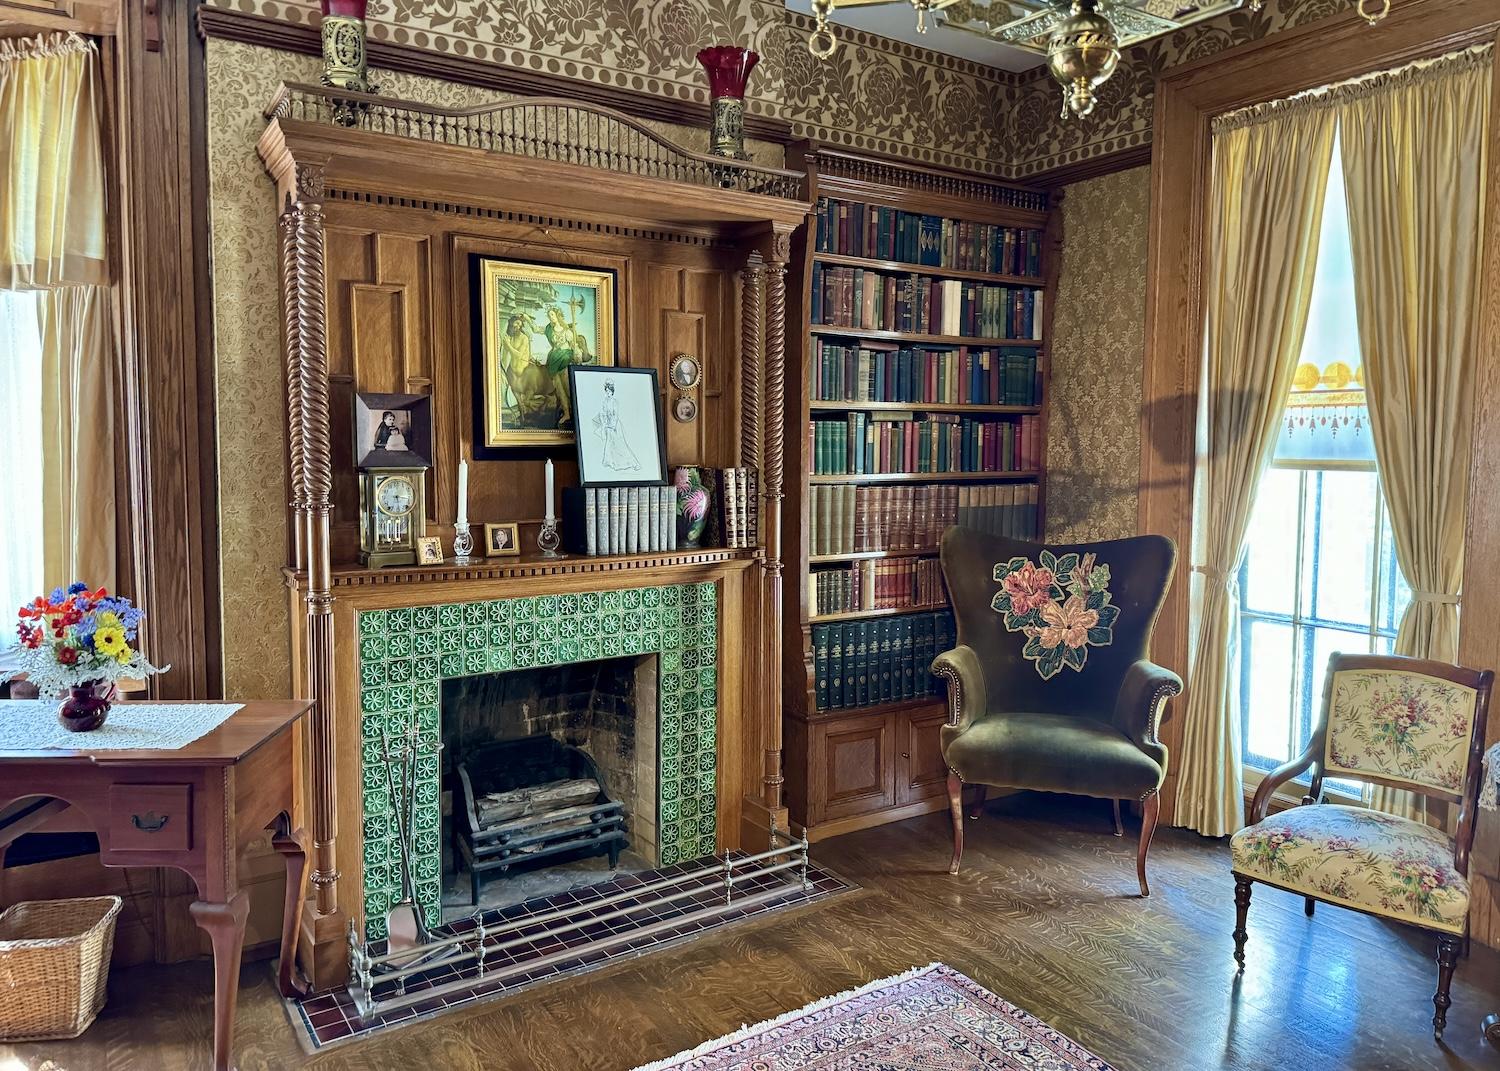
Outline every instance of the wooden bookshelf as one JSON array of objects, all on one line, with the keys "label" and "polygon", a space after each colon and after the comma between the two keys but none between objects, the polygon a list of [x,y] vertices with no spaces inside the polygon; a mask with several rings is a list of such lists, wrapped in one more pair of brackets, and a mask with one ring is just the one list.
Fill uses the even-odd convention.
[{"label": "wooden bookshelf", "polygon": [[[788,479],[786,521],[787,598],[784,621],[784,695],[787,795],[792,819],[808,826],[814,839],[946,808],[946,767],[941,758],[940,731],[947,718],[942,689],[918,675],[916,697],[819,710],[813,632],[846,632],[868,622],[872,631],[897,628],[900,617],[944,611],[947,604],[820,614],[811,603],[809,573],[880,560],[932,560],[939,552],[923,529],[896,538],[921,540],[919,548],[812,553],[814,536],[828,552],[827,529],[814,530],[812,492],[818,489],[825,510],[829,486],[854,485],[859,496],[903,495],[908,487],[928,501],[956,495],[961,508],[993,488],[1036,488],[1035,528],[1044,530],[1048,350],[1061,238],[1056,194],[954,173],[872,159],[806,144],[793,147],[789,167],[807,167],[814,213],[794,238],[788,338],[801,344],[790,352],[785,437]],[[812,289],[816,268],[864,268],[890,276],[913,276],[1037,290],[1041,295],[1040,338],[988,338],[812,323]],[[1014,471],[851,474],[811,474],[809,421],[856,414],[955,415],[985,424],[1035,423],[1034,464]],[[984,402],[910,402],[813,399],[822,339],[855,349],[870,341],[916,348],[1022,349],[1035,352],[1041,397],[1032,405],[1001,404],[1014,393],[988,393]],[[967,267],[913,263],[910,259],[853,255],[816,249],[817,205],[824,198],[951,220],[1040,232],[1040,275],[972,270],[973,263],[1010,267],[1000,259],[957,259]],[[915,251],[913,244],[881,243],[879,250]],[[954,236],[976,236],[971,226]]]}]

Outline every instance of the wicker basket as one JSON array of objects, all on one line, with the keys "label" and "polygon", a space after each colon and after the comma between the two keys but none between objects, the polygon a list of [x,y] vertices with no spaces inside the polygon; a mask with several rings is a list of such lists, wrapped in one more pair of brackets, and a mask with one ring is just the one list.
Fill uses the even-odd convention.
[{"label": "wicker basket", "polygon": [[0,913],[0,1041],[30,1041],[75,1038],[93,1022],[103,1005],[117,918],[123,903],[118,896],[20,902]]}]

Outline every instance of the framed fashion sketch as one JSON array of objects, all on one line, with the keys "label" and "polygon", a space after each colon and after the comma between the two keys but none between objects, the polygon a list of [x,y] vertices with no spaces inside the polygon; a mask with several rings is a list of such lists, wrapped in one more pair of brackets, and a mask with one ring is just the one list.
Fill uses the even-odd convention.
[{"label": "framed fashion sketch", "polygon": [[574,442],[576,419],[570,395],[569,369],[576,366],[609,367],[615,364],[615,272],[504,260],[476,255],[470,258],[475,306],[476,383],[474,393],[480,447],[484,449],[557,446]]},{"label": "framed fashion sketch", "polygon": [[613,368],[574,366],[570,368],[572,398],[577,418],[577,447],[581,486],[664,484],[666,480],[665,449],[657,377],[655,369]]}]

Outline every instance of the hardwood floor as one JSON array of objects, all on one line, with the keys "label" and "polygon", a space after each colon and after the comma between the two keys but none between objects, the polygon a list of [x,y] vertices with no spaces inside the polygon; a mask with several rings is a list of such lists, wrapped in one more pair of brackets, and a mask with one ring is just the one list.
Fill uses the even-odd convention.
[{"label": "hardwood floor", "polygon": [[[947,816],[933,815],[820,843],[814,856],[864,888],[840,899],[483,1006],[307,1058],[298,1051],[264,963],[246,967],[236,1041],[240,1071],[305,1067],[354,1071],[414,1068],[499,1071],[623,1071],[839,991],[934,960],[944,961],[1073,1037],[1124,1071],[1263,1071],[1282,1067],[1404,1071],[1500,1067],[1479,1036],[1480,1019],[1500,1006],[1500,955],[1478,947],[1457,969],[1446,1049],[1430,1036],[1435,940],[1323,905],[1309,921],[1298,898],[1257,886],[1250,917],[1247,972],[1237,980],[1232,960],[1233,892],[1226,845],[1178,829],[1158,829],[1151,859],[1151,899],[1136,897],[1133,827],[1116,840],[1107,803],[1024,796],[992,802],[982,820],[967,823],[963,873],[949,878]],[[136,968],[113,976],[110,1003],[89,1033],[76,1041],[0,1049],[0,1070],[34,1069],[50,1058],[60,1071],[174,1071],[205,1066],[211,1029],[208,969],[196,964],[177,968]]]}]

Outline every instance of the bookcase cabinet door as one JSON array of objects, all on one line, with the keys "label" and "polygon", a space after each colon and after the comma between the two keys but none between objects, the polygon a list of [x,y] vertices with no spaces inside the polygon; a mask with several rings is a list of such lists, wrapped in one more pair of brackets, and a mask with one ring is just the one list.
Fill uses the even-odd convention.
[{"label": "bookcase cabinet door", "polygon": [[893,717],[886,715],[847,718],[816,725],[813,730],[814,776],[822,780],[821,791],[814,785],[813,798],[822,802],[822,814],[815,820],[825,821],[867,814],[893,806],[895,791],[894,767],[895,741]]},{"label": "bookcase cabinet door", "polygon": [[947,719],[946,709],[905,711],[896,714],[898,749],[896,764],[896,804],[902,805],[944,795],[946,790],[947,767],[941,752],[940,732]]}]

